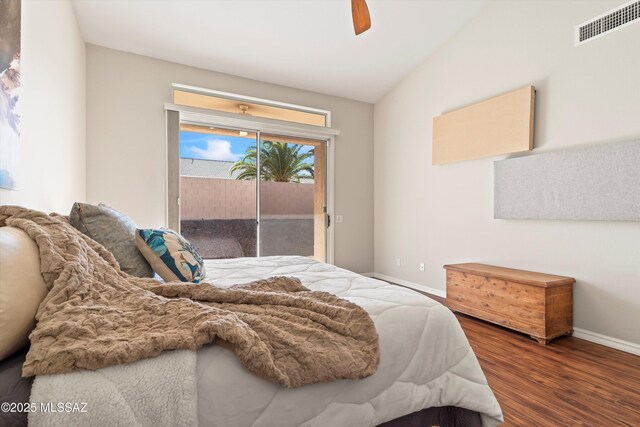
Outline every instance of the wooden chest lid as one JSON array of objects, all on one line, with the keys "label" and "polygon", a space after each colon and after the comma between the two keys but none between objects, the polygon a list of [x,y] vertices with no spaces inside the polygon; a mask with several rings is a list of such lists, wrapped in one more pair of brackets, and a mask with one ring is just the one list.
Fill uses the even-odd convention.
[{"label": "wooden chest lid", "polygon": [[445,270],[450,270],[503,280],[527,284],[535,286],[548,287],[560,286],[574,283],[576,279],[569,277],[528,271],[476,263],[464,263],[460,264],[444,265]]}]

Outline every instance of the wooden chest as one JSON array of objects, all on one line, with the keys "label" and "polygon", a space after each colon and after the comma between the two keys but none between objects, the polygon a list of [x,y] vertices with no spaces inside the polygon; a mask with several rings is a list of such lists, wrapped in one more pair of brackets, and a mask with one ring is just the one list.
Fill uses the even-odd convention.
[{"label": "wooden chest", "polygon": [[573,303],[572,289],[575,278],[526,271],[474,263],[445,265],[447,281],[446,305],[452,310],[485,320],[529,335],[542,344],[546,344],[553,338],[572,333]]}]

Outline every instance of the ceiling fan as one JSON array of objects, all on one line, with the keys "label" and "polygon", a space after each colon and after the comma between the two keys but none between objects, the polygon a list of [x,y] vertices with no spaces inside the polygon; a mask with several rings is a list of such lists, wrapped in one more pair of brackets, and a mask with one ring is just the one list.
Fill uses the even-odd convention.
[{"label": "ceiling fan", "polygon": [[351,0],[352,17],[354,26],[355,34],[358,35],[370,29],[371,25],[371,21],[369,11],[365,0]]}]

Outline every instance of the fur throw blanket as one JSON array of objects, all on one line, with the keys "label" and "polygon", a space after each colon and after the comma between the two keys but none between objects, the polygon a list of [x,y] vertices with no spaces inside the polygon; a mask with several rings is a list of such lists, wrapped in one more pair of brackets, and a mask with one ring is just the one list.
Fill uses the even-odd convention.
[{"label": "fur throw blanket", "polygon": [[37,325],[30,336],[31,346],[23,366],[23,376],[63,373],[84,369],[92,370],[114,365],[129,363],[159,355],[163,351],[175,349],[195,349],[214,341],[232,350],[247,369],[260,377],[291,387],[340,379],[358,379],[374,374],[379,362],[378,337],[372,320],[361,307],[328,293],[308,291],[297,278],[277,277],[228,288],[217,287],[213,284],[161,283],[153,279],[133,277],[121,271],[112,254],[99,244],[73,228],[64,217],[13,206],[0,206],[0,226],[9,225],[23,229],[38,244],[41,261],[41,273],[50,291],[36,313]]}]

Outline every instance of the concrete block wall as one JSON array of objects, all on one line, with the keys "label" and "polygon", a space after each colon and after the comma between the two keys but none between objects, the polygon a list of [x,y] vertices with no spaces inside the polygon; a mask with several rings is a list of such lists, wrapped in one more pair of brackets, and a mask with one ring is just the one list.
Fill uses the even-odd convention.
[{"label": "concrete block wall", "polygon": [[[192,177],[181,177],[180,201],[181,205],[181,219],[186,220],[215,219],[251,219],[256,217],[256,187],[254,181],[214,178]],[[270,218],[298,218],[309,217],[313,215],[314,197],[314,183],[297,183],[263,182],[261,186],[261,209],[263,217]]]}]

